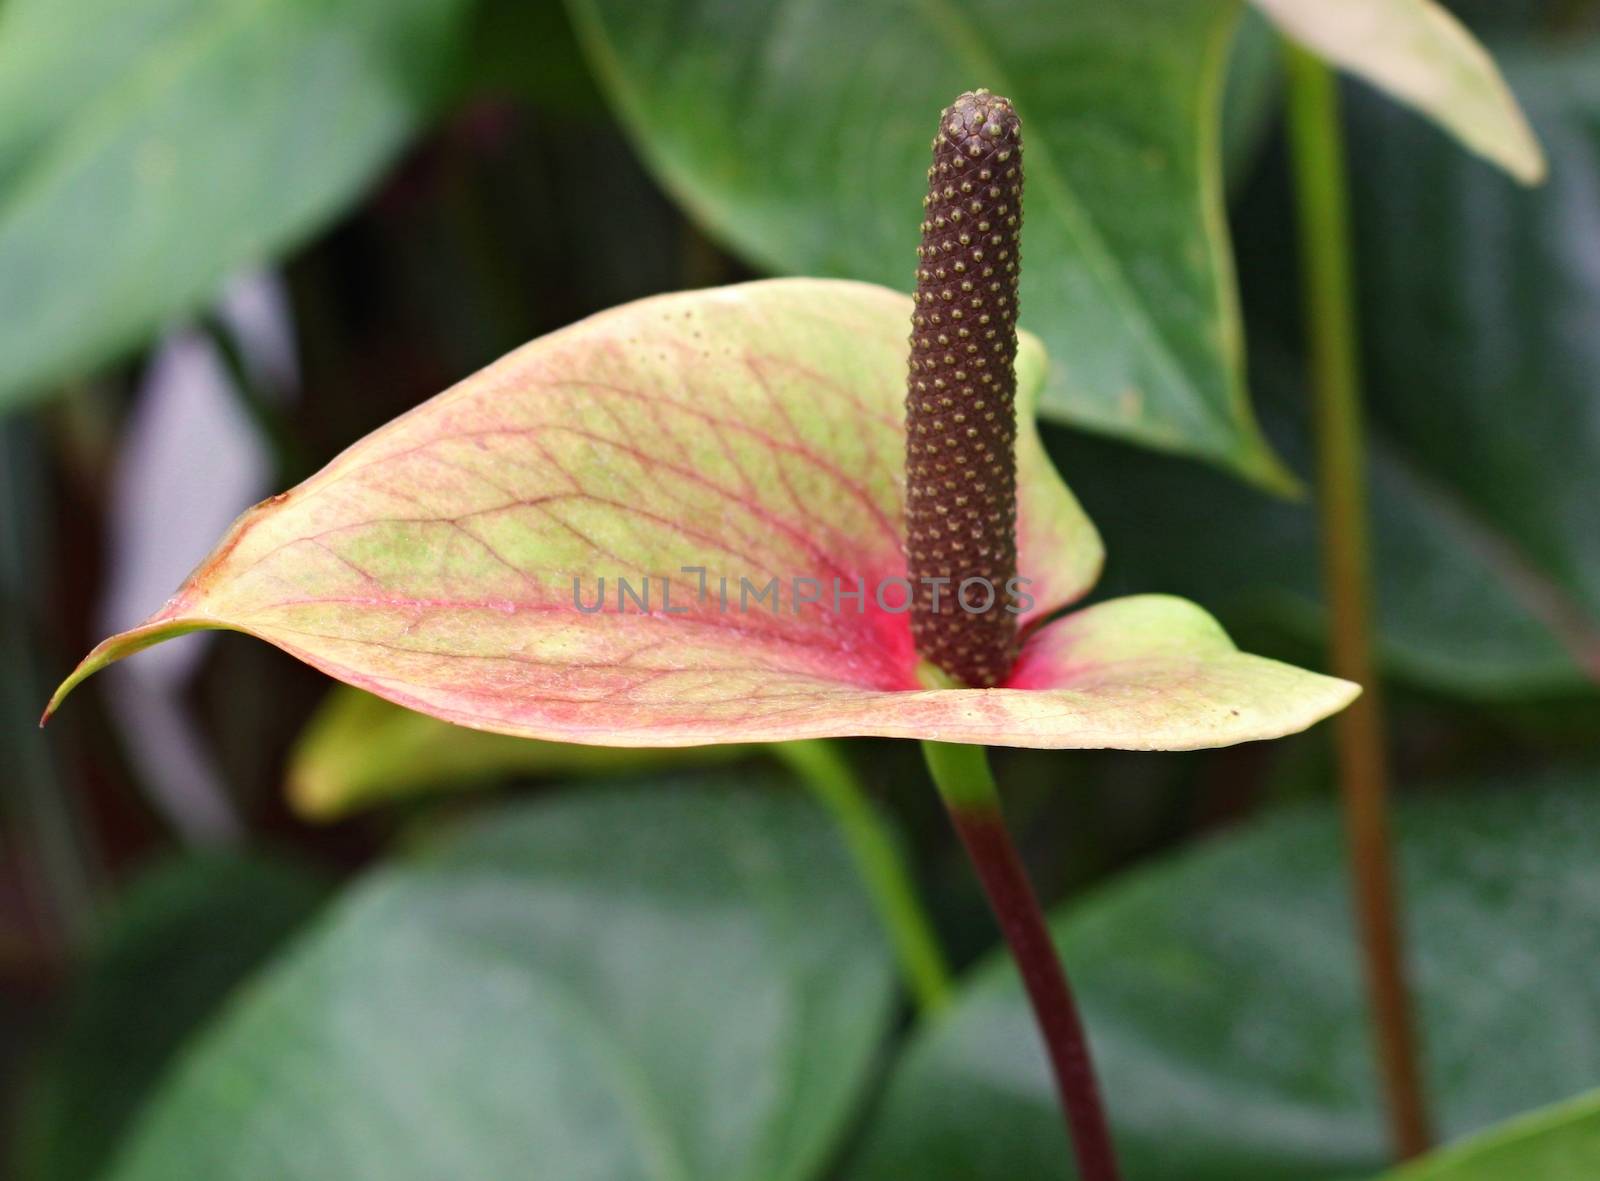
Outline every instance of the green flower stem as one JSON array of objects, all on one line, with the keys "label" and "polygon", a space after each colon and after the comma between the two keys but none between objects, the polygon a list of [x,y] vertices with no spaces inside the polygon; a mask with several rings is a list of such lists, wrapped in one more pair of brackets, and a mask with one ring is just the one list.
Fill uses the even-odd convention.
[{"label": "green flower stem", "polygon": [[1298,206],[1305,307],[1315,408],[1319,500],[1325,591],[1331,612],[1331,663],[1335,674],[1363,685],[1364,695],[1335,719],[1339,772],[1374,1031],[1387,1100],[1392,1144],[1401,1160],[1427,1150],[1430,1136],[1406,981],[1389,829],[1387,772],[1381,706],[1371,644],[1371,586],[1364,473],[1363,432],[1345,173],[1337,83],[1328,66],[1293,45],[1288,49],[1288,127]]},{"label": "green flower stem", "polygon": [[1080,1181],[1117,1181],[1120,1173],[1086,1034],[1069,984],[1035,894],[1006,825],[984,747],[924,741],[926,762],[983,886],[1007,942],[1032,1005],[1045,1046],[1077,1160]]},{"label": "green flower stem", "polygon": [[951,976],[930,920],[922,905],[896,842],[837,746],[819,739],[775,744],[772,751],[794,770],[834,815],[888,934],[907,985],[923,1015],[934,1013],[948,1005],[952,992]]}]

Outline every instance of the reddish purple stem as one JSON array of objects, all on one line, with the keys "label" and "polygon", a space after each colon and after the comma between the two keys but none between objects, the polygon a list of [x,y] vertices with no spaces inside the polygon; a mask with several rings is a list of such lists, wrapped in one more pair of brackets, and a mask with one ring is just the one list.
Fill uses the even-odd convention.
[{"label": "reddish purple stem", "polygon": [[1065,972],[1057,955],[1036,896],[1001,815],[994,809],[951,807],[952,820],[969,854],[1020,972],[1048,1053],[1062,1109],[1071,1133],[1081,1181],[1120,1181],[1120,1172],[1085,1033]]}]

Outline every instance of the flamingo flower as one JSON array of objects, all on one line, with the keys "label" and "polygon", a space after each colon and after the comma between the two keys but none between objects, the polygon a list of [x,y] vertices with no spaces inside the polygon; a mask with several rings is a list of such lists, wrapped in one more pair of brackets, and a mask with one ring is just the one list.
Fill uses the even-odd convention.
[{"label": "flamingo flower", "polygon": [[930,688],[918,668],[904,543],[908,297],[872,285],[793,278],[652,298],[614,309],[530,343],[356,443],[313,477],[245,512],[174,596],[143,624],[100,643],[58,689],[46,715],[87,675],[144,647],[196,629],[231,629],[263,639],[336,678],[445,721],[506,734],[578,743],[657,747],[863,735],[1051,748],[1188,749],[1298,732],[1350,702],[1356,686],[1237,651],[1217,623],[1192,603],[1158,594],[1116,599],[1064,613],[1092,587],[1103,560],[1099,536],[1044,454],[1032,417],[1048,361],[1039,342],[1023,332],[1016,358],[1015,634],[990,688]]}]

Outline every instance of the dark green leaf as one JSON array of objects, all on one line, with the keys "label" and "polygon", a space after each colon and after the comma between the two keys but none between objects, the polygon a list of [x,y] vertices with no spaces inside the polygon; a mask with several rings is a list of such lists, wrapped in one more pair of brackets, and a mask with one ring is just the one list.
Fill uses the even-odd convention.
[{"label": "dark green leaf", "polygon": [[1356,105],[1352,137],[1363,146],[1357,186],[1364,318],[1375,428],[1481,543],[1502,585],[1522,599],[1592,677],[1600,678],[1600,529],[1595,529],[1595,506],[1600,503],[1600,421],[1593,377],[1600,367],[1600,287],[1590,246],[1600,229],[1595,193],[1600,181],[1600,46],[1578,52],[1505,54],[1506,71],[1552,153],[1550,182],[1536,191],[1522,190],[1477,161],[1449,149],[1406,117],[1372,102]]},{"label": "dark green leaf", "polygon": [[192,1052],[110,1176],[165,1181],[364,1181],[498,1181],[513,1177],[780,1181],[813,1176],[855,1104],[890,1013],[889,959],[846,856],[826,819],[796,795],[714,791],[662,782],[631,790],[592,789],[548,802],[497,811],[418,858],[379,872],[362,884]]},{"label": "dark green leaf", "polygon": [[[1049,449],[1100,530],[1108,552],[1104,594],[1122,593],[1137,587],[1184,595],[1208,606],[1246,644],[1292,659],[1320,649],[1324,626],[1315,502],[1290,503],[1267,497],[1191,464],[1056,432]],[[1550,626],[1503,553],[1503,540],[1463,511],[1448,489],[1432,481],[1396,443],[1376,433],[1369,440],[1369,470],[1380,651],[1388,670],[1412,683],[1470,698],[1510,698],[1581,690],[1589,684],[1576,654]],[[1311,470],[1310,444],[1299,387],[1275,365],[1257,369],[1263,418],[1291,464]]]},{"label": "dark green leaf", "polygon": [[145,340],[168,320],[204,305],[231,271],[268,260],[313,232],[354,198],[406,140],[429,109],[454,55],[466,0],[12,0],[0,7],[0,407],[82,372]]},{"label": "dark green leaf", "polygon": [[1231,267],[1221,213],[1217,110],[1236,8],[1208,0],[1122,0],[1116,4],[1063,3],[1059,0],[786,4],[778,0],[711,6],[675,2],[641,7],[626,0],[571,0],[579,31],[599,74],[659,176],[710,229],[761,265],[780,271],[863,278],[907,289],[914,275],[919,209],[939,111],[963,90],[982,85],[1013,98],[1025,122],[1027,182],[1022,322],[1044,338],[1055,361],[1041,410],[1074,423],[1213,459],[1268,484],[1282,475],[1255,429],[1241,385]]},{"label": "dark green leaf", "polygon": [[[1079,991],[1131,1181],[1282,1181],[1348,1177],[1381,1169],[1386,1151],[1351,927],[1340,823],[1332,807],[1285,814],[1131,876],[1055,919],[1054,928]],[[1600,774],[1415,801],[1398,814],[1415,983],[1422,1013],[1429,1089],[1443,1135],[1451,1138],[1600,1084],[1600,1008],[1594,1003],[1593,966],[1600,954],[1600,866],[1591,838],[1600,822]],[[853,1179],[1058,1179],[1069,1154],[1034,1029],[1010,965],[993,960],[976,973],[953,1010],[914,1041],[895,1074],[881,1119]]]},{"label": "dark green leaf", "polygon": [[241,979],[267,958],[312,911],[323,895],[322,885],[303,871],[274,862],[216,855],[174,860],[145,875],[128,889],[106,924],[70,998],[60,1042],[44,1068],[43,1081],[25,1130],[30,1181],[88,1181],[97,1175],[182,1042],[216,1012]]},{"label": "dark green leaf", "polygon": [[[1371,496],[1382,651],[1393,671],[1430,688],[1483,699],[1582,692],[1600,678],[1600,532],[1593,524],[1600,493],[1600,423],[1592,376],[1600,367],[1600,289],[1585,244],[1600,234],[1594,194],[1600,186],[1600,47],[1504,54],[1507,74],[1552,153],[1552,177],[1542,189],[1524,190],[1381,98],[1350,91],[1359,275],[1366,341]],[[1110,590],[1133,586],[1193,596],[1245,634],[1260,622],[1315,642],[1322,625],[1314,506],[1281,504],[1178,464],[1063,438],[1052,445],[1059,463],[1106,539]],[[1267,296],[1256,336],[1271,364],[1257,366],[1254,383],[1263,419],[1293,468],[1311,470],[1302,398],[1290,368],[1267,354],[1265,322],[1292,294],[1279,288]],[[1252,242],[1243,255],[1251,280],[1268,285],[1282,269],[1282,238]]]}]

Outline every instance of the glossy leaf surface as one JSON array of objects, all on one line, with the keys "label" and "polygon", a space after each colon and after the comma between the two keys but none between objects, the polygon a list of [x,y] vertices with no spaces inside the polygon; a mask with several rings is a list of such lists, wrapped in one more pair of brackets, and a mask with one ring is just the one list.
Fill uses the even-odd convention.
[{"label": "glossy leaf surface", "polygon": [[[920,690],[905,604],[901,525],[907,297],[863,284],[792,279],[672,296],[629,304],[532,343],[357,443],[310,480],[246,513],[173,599],[147,623],[101,644],[57,694],[138,648],[199,628],[231,628],[268,640],[335,677],[446,721],[523,737],[624,746],[673,746],[862,734],[1053,747],[1189,748],[1271,737],[1301,729],[1349,702],[1354,686],[1238,653],[1214,622],[1193,605],[1153,596],[1102,604],[1033,630],[1008,685],[991,690]],[[1043,454],[1030,411],[1044,375],[1044,351],[1029,337],[1019,357],[1018,572],[1029,581],[1024,626],[1084,594],[1102,562],[1098,536]]]},{"label": "glossy leaf surface", "polygon": [[[1054,928],[1081,999],[1118,1139],[1133,1181],[1309,1181],[1380,1172],[1387,1154],[1351,926],[1340,823],[1332,807],[1286,813],[1122,879],[1055,917]],[[1592,964],[1600,953],[1600,868],[1590,850],[1600,807],[1594,774],[1453,794],[1401,807],[1398,822],[1415,990],[1422,1016],[1428,1089],[1443,1136],[1453,1138],[1594,1087],[1600,1080],[1600,1011],[1594,1003]],[[1059,1178],[1068,1151],[1028,1009],[1009,964],[994,958],[970,979],[954,1009],[915,1039],[894,1072],[885,1107],[851,1181]]]},{"label": "glossy leaf surface", "polygon": [[629,790],[594,789],[529,806],[496,810],[421,855],[368,876],[192,1050],[108,1177],[117,1181],[359,1181],[538,1176],[626,1181],[784,1181],[815,1176],[859,1098],[892,1011],[889,954],[829,821],[794,792],[739,793],[664,782]]},{"label": "glossy leaf surface", "polygon": [[466,0],[144,0],[12,0],[0,7],[0,407],[37,395],[141,343],[169,320],[207,303],[233,271],[270,259],[314,231],[359,193],[427,115],[456,51]]}]

